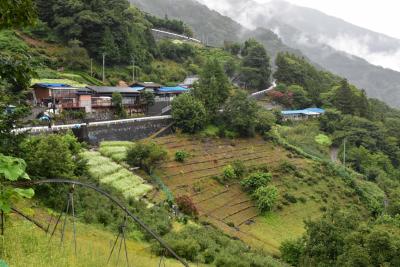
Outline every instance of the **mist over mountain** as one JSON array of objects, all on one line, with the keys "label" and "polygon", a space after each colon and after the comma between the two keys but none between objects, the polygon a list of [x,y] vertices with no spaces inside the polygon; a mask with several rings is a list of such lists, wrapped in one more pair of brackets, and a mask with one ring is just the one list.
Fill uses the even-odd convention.
[{"label": "mist over mountain", "polygon": [[325,14],[314,9],[296,6],[284,1],[274,0],[264,4],[260,4],[252,0],[223,0],[219,1],[199,0],[211,8],[220,12],[224,15],[228,16],[248,28],[253,29],[260,27],[268,28],[278,35],[286,45],[298,49],[311,60],[328,70],[347,78],[358,87],[366,89],[369,96],[383,100],[393,106],[400,106],[400,73],[394,70],[400,70],[400,40],[356,26],[343,20]]},{"label": "mist over mountain", "polygon": [[[249,28],[266,27],[271,28],[271,22],[275,21],[279,21],[301,31],[303,34],[314,37],[312,41],[331,46],[337,50],[361,57],[373,64],[399,71],[400,69],[400,40],[356,26],[345,21],[325,14],[314,9],[297,6],[281,0],[273,0],[262,5],[251,0],[240,1],[236,0],[223,0],[221,1],[199,0],[210,7],[234,19],[243,25]],[[299,41],[304,41],[304,38],[300,38]],[[274,29],[278,31],[279,27]]]}]

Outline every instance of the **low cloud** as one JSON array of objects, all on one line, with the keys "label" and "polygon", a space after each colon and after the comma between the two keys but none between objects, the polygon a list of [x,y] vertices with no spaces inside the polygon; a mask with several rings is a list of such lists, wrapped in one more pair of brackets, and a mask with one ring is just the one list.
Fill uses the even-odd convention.
[{"label": "low cloud", "polygon": [[372,64],[395,70],[400,72],[400,48],[396,50],[384,51],[371,51],[369,43],[371,38],[369,36],[365,36],[361,38],[355,38],[348,35],[340,35],[333,39],[325,36],[320,36],[318,39],[319,42],[330,46],[337,50],[345,52],[363,58]]}]

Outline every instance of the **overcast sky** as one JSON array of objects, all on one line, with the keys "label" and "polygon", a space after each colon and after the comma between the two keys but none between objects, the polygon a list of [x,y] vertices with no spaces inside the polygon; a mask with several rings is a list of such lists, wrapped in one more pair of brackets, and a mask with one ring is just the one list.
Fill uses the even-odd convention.
[{"label": "overcast sky", "polygon": [[[297,5],[309,7],[317,9],[329,15],[341,18],[356,25],[400,39],[400,0],[286,0]],[[258,2],[267,2],[270,0],[255,0]]]}]

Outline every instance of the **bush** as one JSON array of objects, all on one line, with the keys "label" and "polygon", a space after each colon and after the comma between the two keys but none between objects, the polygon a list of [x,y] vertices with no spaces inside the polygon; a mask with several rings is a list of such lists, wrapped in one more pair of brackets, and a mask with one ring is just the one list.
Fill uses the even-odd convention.
[{"label": "bush", "polygon": [[242,178],[245,174],[247,171],[247,169],[243,162],[240,160],[236,160],[231,163],[233,164],[231,164],[234,170],[235,174],[237,178]]},{"label": "bush", "polygon": [[270,131],[272,127],[276,122],[276,118],[274,114],[272,112],[264,110],[265,109],[261,109],[257,112],[256,121],[256,132],[260,134],[265,134],[265,133]]},{"label": "bush", "polygon": [[283,198],[287,200],[288,202],[293,203],[297,203],[297,198],[294,196],[288,193],[285,193],[283,196]]},{"label": "bush", "polygon": [[293,173],[297,171],[297,167],[293,164],[287,161],[285,161],[281,163],[279,167],[280,170],[285,173]]},{"label": "bush", "polygon": [[278,191],[276,187],[274,186],[262,186],[257,189],[253,195],[257,202],[258,207],[261,212],[270,211],[274,205],[277,199],[278,195]]},{"label": "bush", "polygon": [[282,243],[280,247],[281,256],[284,261],[292,265],[293,266],[298,266],[299,264],[300,258],[302,254],[304,249],[304,245],[301,239],[296,239],[298,240],[287,240],[283,242]]},{"label": "bush", "polygon": [[184,195],[177,198],[176,197],[176,202],[181,212],[182,212],[187,215],[193,216],[197,216],[198,215],[198,211],[192,199],[188,196]]},{"label": "bush", "polygon": [[251,193],[255,192],[258,188],[265,186],[267,186],[270,182],[273,176],[269,173],[260,172],[256,172],[251,174],[247,177],[241,181],[241,185],[243,186],[245,190]]},{"label": "bush", "polygon": [[194,133],[198,131],[203,129],[207,122],[207,118],[206,111],[201,101],[200,101],[195,98],[190,94],[182,94],[173,100],[172,105],[172,117],[175,122],[176,127],[187,133]]},{"label": "bush", "polygon": [[184,162],[189,155],[187,152],[183,151],[177,151],[175,154],[175,161],[180,162]]},{"label": "bush", "polygon": [[236,179],[237,177],[235,171],[235,170],[232,165],[226,165],[228,166],[224,167],[223,172],[223,177],[224,181],[231,181]]},{"label": "bush", "polygon": [[200,134],[201,137],[206,137],[215,138],[219,136],[220,130],[219,128],[213,125],[208,125]]},{"label": "bush", "polygon": [[86,162],[82,160],[79,154],[81,150],[81,145],[72,134],[60,135],[53,134],[49,135],[42,135],[28,138],[21,144],[22,158],[27,162],[27,172],[33,179],[47,179],[64,178],[69,179],[74,178],[82,174],[85,170],[86,166]]},{"label": "bush", "polygon": [[151,142],[149,143],[139,142],[128,148],[126,160],[129,165],[136,167],[136,166],[141,168],[149,174],[151,174],[156,165],[163,161],[167,158],[167,151],[155,143]]}]

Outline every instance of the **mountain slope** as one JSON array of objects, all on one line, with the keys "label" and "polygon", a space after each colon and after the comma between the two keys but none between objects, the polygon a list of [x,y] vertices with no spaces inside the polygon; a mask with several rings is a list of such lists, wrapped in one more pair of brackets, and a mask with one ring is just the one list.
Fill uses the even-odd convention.
[{"label": "mountain slope", "polygon": [[[210,7],[246,26],[255,28],[260,27],[269,28],[281,38],[285,44],[299,50],[311,60],[326,69],[336,74],[347,78],[350,82],[367,91],[369,97],[377,98],[395,107],[400,107],[400,72],[387,69],[369,63],[366,59],[372,62],[387,62],[388,58],[396,64],[400,61],[396,59],[398,54],[397,50],[400,45],[400,40],[396,39],[364,29],[312,9],[295,6],[283,1],[272,1],[265,4],[259,4],[251,0],[240,1],[236,0],[226,0],[218,1],[198,0],[206,3]],[[391,67],[393,63],[387,63]]]},{"label": "mountain slope", "polygon": [[[248,38],[255,36],[252,31],[244,27],[230,18],[222,15],[215,11],[211,10],[207,7],[194,0],[130,0],[130,2],[142,10],[157,16],[163,17],[166,15],[171,18],[179,19],[183,21],[193,28],[196,38],[200,39],[214,46],[222,46],[225,41],[243,41]],[[274,56],[280,51],[289,51],[298,54],[302,53],[285,45],[276,34],[267,29],[261,29],[262,33],[258,32],[257,39],[265,45],[270,55]]]}]

